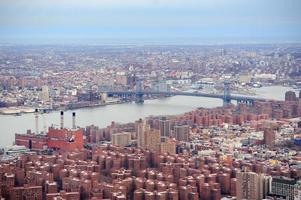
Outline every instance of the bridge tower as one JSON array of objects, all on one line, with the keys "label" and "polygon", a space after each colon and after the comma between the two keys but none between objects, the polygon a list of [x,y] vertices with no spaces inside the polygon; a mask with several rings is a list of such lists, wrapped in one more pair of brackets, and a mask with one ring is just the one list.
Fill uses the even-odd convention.
[{"label": "bridge tower", "polygon": [[230,82],[228,81],[224,81],[224,90],[223,101],[223,105],[226,106],[230,104],[231,103],[231,99],[230,86]]},{"label": "bridge tower", "polygon": [[142,82],[141,80],[137,80],[136,85],[136,92],[135,97],[136,95],[136,103],[143,103],[144,101],[142,90],[143,89],[142,86]]}]

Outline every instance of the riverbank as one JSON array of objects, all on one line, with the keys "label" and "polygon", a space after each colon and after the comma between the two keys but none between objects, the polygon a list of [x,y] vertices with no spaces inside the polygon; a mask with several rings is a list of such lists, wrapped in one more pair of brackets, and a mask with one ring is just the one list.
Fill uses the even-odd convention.
[{"label": "riverbank", "polygon": [[[45,110],[48,112],[46,113],[53,112],[62,110],[66,111],[71,110],[83,109],[88,108],[95,108],[110,105],[114,105],[130,103],[135,102],[133,101],[116,99],[112,99],[104,103],[94,103],[84,102],[76,104],[71,104],[53,109],[45,108],[39,108],[37,109],[41,111]],[[21,106],[17,106],[19,107],[10,107],[0,108],[0,115],[10,115],[19,116],[23,114],[25,114],[34,113],[36,108]],[[150,98],[145,98],[145,100],[150,100],[159,99],[163,99],[158,97],[157,97],[154,97]]]},{"label": "riverbank", "polygon": [[[56,109],[48,109],[50,108],[45,109],[48,113],[51,112],[62,110],[66,111],[68,110],[72,110],[86,108],[91,108],[109,105],[113,105],[126,103],[129,101],[123,101],[118,100],[114,101],[109,101],[105,103],[95,103],[91,104],[73,105],[68,105],[64,107],[60,107]],[[0,115],[11,115],[18,116],[24,114],[34,113],[36,108],[29,107],[23,106],[19,106],[17,107],[8,107],[0,108]],[[38,108],[38,110],[44,110],[44,108]]]},{"label": "riverbank", "polygon": [[[72,104],[71,104],[53,109],[46,108],[47,112],[52,112],[62,110],[66,111],[69,110],[73,110],[89,108],[93,108],[100,107],[108,105],[124,104],[134,102],[129,100],[121,99],[110,99],[106,103],[102,103],[80,102]],[[268,98],[268,93],[265,94],[267,87],[274,91],[274,88],[280,88],[279,92],[281,93],[279,97],[278,96],[274,99],[283,99],[284,97],[284,93],[282,97],[282,91],[286,91],[291,89],[294,90],[293,88],[286,86],[282,86],[272,85],[270,86],[264,86],[264,87],[248,89],[248,90],[240,88],[232,91],[233,96],[234,95],[249,96],[267,97],[266,98],[270,99],[272,98]],[[12,115],[19,116],[23,114],[33,113],[36,109],[32,107],[18,106],[20,107],[12,107],[0,108],[0,115]],[[147,96],[143,99],[147,100],[162,99],[166,98],[168,97],[156,96]],[[45,110],[43,109],[45,108],[37,108],[41,111]],[[223,91],[219,91],[219,93],[223,93]],[[194,91],[196,90],[191,90]]]},{"label": "riverbank", "polygon": [[5,115],[18,115],[26,113],[32,113],[36,110],[34,108],[22,106],[17,106],[19,107],[10,107],[0,108],[0,114]]}]

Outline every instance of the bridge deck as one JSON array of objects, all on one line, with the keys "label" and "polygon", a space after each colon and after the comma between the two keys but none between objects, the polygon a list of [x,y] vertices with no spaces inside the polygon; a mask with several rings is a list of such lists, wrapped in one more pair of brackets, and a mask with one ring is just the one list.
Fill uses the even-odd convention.
[{"label": "bridge deck", "polygon": [[[174,96],[178,95],[183,96],[192,96],[201,97],[216,98],[223,99],[224,97],[224,95],[214,94],[203,93],[195,92],[166,92],[148,91],[138,91],[140,92],[132,91],[108,91],[104,93],[106,93],[109,95],[134,95],[138,94],[149,95],[169,95]],[[245,96],[234,95],[230,95],[229,97],[231,100],[244,101],[264,101],[271,100],[273,99],[268,99],[255,97]]]}]

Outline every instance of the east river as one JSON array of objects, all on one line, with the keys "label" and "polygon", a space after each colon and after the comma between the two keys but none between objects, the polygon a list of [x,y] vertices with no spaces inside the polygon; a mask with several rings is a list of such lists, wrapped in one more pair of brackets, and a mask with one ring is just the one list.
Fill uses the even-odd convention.
[{"label": "east river", "polygon": [[[210,98],[200,97],[174,96],[174,97],[152,100],[148,100],[141,104],[130,103],[122,104],[110,105],[92,108],[84,108],[75,110],[76,114],[76,124],[81,127],[83,127],[94,124],[100,127],[105,127],[111,123],[111,121],[124,123],[128,122],[132,122],[140,118],[143,118],[152,115],[170,115],[181,114],[195,109],[199,107],[203,107],[210,108],[220,106],[222,105],[222,100]],[[0,148],[12,145],[15,133],[25,133],[27,129],[35,130],[35,122],[34,113],[22,114],[21,116],[5,115],[0,115]],[[281,100],[283,100],[285,92],[292,89],[288,87],[276,86],[269,87],[255,88],[258,97]],[[39,121],[39,130],[42,131],[45,123],[47,127],[53,124],[58,126],[60,123],[60,117],[59,110],[55,112],[47,113],[42,117],[40,114]],[[64,117],[64,122],[66,127],[71,127],[72,119],[72,111],[70,110],[65,112]]]}]

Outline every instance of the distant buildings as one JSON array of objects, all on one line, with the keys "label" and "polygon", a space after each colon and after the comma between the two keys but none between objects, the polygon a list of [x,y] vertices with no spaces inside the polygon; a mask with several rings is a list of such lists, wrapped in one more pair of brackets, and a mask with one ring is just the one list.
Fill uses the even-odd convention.
[{"label": "distant buildings", "polygon": [[152,150],[152,151],[156,151],[158,150],[158,146],[159,146],[161,142],[160,137],[161,139],[160,132],[158,129],[149,128],[151,129],[147,129],[146,133],[145,131],[146,140],[145,145],[146,143],[146,148]]},{"label": "distant buildings", "polygon": [[179,141],[184,141],[188,142],[189,140],[189,133],[190,129],[188,125],[175,125],[174,128],[174,132],[175,138]]},{"label": "distant buildings", "polygon": [[160,152],[162,154],[166,153],[171,154],[176,154],[176,141],[172,139],[166,138],[161,138],[161,141],[159,145],[158,152]]},{"label": "distant buildings", "polygon": [[137,146],[141,148],[144,148],[146,145],[146,135],[145,135],[147,127],[146,126],[146,122],[144,120],[140,119],[139,120],[135,122],[135,126],[137,139]]},{"label": "distant buildings", "polygon": [[[295,55],[299,48],[294,45],[278,45],[276,49],[269,45],[262,47],[255,45],[243,45],[227,46],[221,50],[219,45],[210,47],[200,46],[171,46],[133,47],[129,50],[122,46],[118,48],[97,46],[93,47],[76,47],[77,52],[67,47],[55,46],[39,46],[35,47],[29,46],[0,47],[2,64],[0,63],[1,70],[0,75],[0,107],[19,106],[27,106],[32,108],[49,106],[48,98],[52,103],[51,108],[56,109],[64,108],[68,109],[99,105],[99,94],[106,90],[134,90],[138,81],[142,76],[145,88],[164,92],[172,90],[182,91],[191,89],[193,85],[205,79],[210,80],[210,85],[220,90],[219,85],[222,78],[229,77],[239,86],[234,88],[240,92],[250,92],[249,87],[257,85],[288,83],[297,88],[299,87],[300,75],[299,71],[301,64],[300,59]],[[45,87],[49,87],[49,96],[47,91]],[[196,90],[202,90],[198,86]],[[290,101],[294,99],[292,95]],[[116,101],[121,100],[116,97]],[[106,102],[102,98],[102,103]]]},{"label": "distant buildings", "polygon": [[49,87],[46,85],[42,86],[42,87],[40,95],[40,99],[44,102],[49,102],[50,98],[49,93]]},{"label": "distant buildings", "polygon": [[163,135],[169,135],[169,131],[170,131],[169,125],[170,121],[165,118],[160,120],[159,121],[159,125],[160,129],[152,128],[150,128],[150,125],[146,123],[146,121],[141,119],[135,122],[135,126],[137,138],[137,146],[143,149],[149,149],[157,152],[164,153],[169,153],[174,154],[176,149],[176,142],[175,142],[168,137],[166,136],[162,136],[162,132],[163,130]]},{"label": "distant buildings", "polygon": [[163,118],[159,119],[159,126],[161,137],[169,137],[170,135],[170,120],[165,117],[161,117]]},{"label": "distant buildings", "polygon": [[276,138],[275,134],[275,131],[270,128],[265,128],[264,131],[264,141],[265,145],[269,148],[273,148],[275,144],[275,138],[276,140],[275,136]]},{"label": "distant buildings", "polygon": [[[64,113],[61,114],[61,128],[51,127],[45,135],[31,133],[23,134],[16,134],[16,144],[24,145],[34,151],[20,155],[14,160],[0,162],[0,197],[7,199],[15,198],[21,200],[39,198],[40,194],[47,200],[52,200],[56,198],[70,199],[123,199],[146,200],[189,200],[193,199],[212,200],[228,199],[247,200],[258,200],[275,198],[290,199],[300,199],[301,193],[301,173],[300,166],[301,162],[300,147],[292,142],[300,135],[301,118],[275,120],[267,107],[258,105],[269,105],[288,114],[298,105],[299,99],[295,101],[285,101],[255,102],[254,106],[242,104],[210,109],[200,108],[181,115],[165,117],[149,117],[145,120],[141,119],[133,123],[121,124],[113,122],[105,128],[100,128],[92,125],[80,130],[75,125],[75,113],[72,129],[66,129],[64,125]],[[59,151],[39,151],[49,148]],[[134,147],[136,140],[138,148]]]},{"label": "distant buildings", "polygon": [[125,132],[121,132],[123,133],[116,133],[112,134],[112,144],[118,146],[123,146],[123,147],[128,145],[131,144],[131,133]]}]

